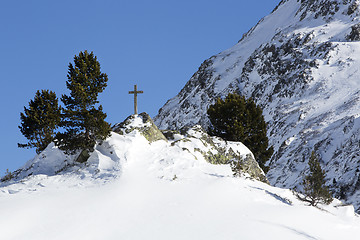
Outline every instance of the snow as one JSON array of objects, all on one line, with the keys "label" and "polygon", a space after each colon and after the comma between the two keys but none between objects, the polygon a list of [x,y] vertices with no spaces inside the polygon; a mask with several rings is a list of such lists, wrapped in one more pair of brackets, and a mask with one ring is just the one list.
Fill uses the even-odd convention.
[{"label": "snow", "polygon": [[[354,26],[360,23],[360,9],[359,5],[353,14],[348,14],[349,6],[360,1],[309,1],[287,0],[281,2],[277,9],[261,20],[236,45],[206,60],[207,65],[196,72],[180,93],[163,106],[154,120],[160,129],[180,129],[185,126],[199,124],[206,128],[209,124],[206,112],[208,107],[219,97],[224,98],[229,92],[237,92],[247,97],[252,97],[263,109],[264,117],[268,124],[269,145],[273,146],[274,153],[269,164],[270,169],[266,176],[273,185],[290,188],[298,187],[307,169],[307,164],[311,151],[315,149],[320,156],[322,165],[327,175],[327,184],[335,195],[343,198],[348,203],[354,204],[356,211],[360,212],[360,172],[359,168],[360,158],[359,145],[360,137],[360,81],[358,77],[360,62],[360,42],[351,40],[348,37]],[[275,56],[270,49],[275,49]],[[291,51],[286,50],[289,46]]]},{"label": "snow", "polygon": [[296,138],[295,137],[291,137],[285,141],[286,146],[287,145],[290,145],[292,141],[293,142]]},{"label": "snow", "polygon": [[[150,144],[137,130],[126,135],[119,135],[115,133],[93,151],[87,164],[70,168],[58,174],[53,174],[54,170],[50,170],[49,165],[56,167],[63,164],[63,153],[52,145],[42,153],[43,161],[35,158],[38,169],[47,169],[24,179],[0,185],[0,217],[1,239],[31,240],[52,239],[168,239],[289,239],[351,239],[360,234],[360,221],[352,206],[344,206],[336,199],[330,206],[310,207],[296,199],[290,190],[278,188],[244,177],[234,179],[229,165],[211,165],[203,157],[190,150],[202,146],[196,139],[189,141],[181,141],[181,135],[177,135],[177,140],[167,142],[162,140]],[[234,148],[242,154],[248,154],[249,150],[243,145],[232,143]],[[73,158],[67,157],[68,162]]]}]

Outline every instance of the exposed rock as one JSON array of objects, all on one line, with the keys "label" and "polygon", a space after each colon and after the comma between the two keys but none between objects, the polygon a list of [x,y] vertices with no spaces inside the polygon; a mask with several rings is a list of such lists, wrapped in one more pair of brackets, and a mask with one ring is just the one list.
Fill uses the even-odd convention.
[{"label": "exposed rock", "polygon": [[[252,178],[267,183],[269,183],[264,173],[254,158],[252,153],[241,142],[237,142],[225,141],[220,138],[216,137],[212,137],[207,134],[200,125],[197,125],[193,127],[186,127],[180,130],[181,134],[184,134],[173,138],[178,140],[175,140],[172,145],[189,142],[193,142],[195,144],[186,144],[187,148],[186,149],[191,152],[198,152],[202,154],[205,159],[209,162],[213,164],[229,164],[232,162],[240,162],[242,173],[247,174]],[[189,149],[189,146],[196,146],[200,146]]]},{"label": "exposed rock", "polygon": [[76,159],[75,161],[80,163],[84,163],[89,159],[90,155],[90,154],[88,150],[83,150]]},{"label": "exposed rock", "polygon": [[349,5],[348,9],[347,14],[350,15],[354,13],[358,10],[359,2],[358,4],[357,0],[354,0],[352,4]]},{"label": "exposed rock", "polygon": [[168,141],[169,140],[175,140],[175,134],[180,134],[180,131],[174,130],[161,130],[161,131]]},{"label": "exposed rock", "polygon": [[357,24],[351,27],[351,29],[352,29],[350,33],[346,38],[351,41],[360,41],[360,24]]},{"label": "exposed rock", "polygon": [[[167,141],[167,139],[154,123],[150,116],[146,113],[144,112],[137,115],[133,115],[129,116],[126,120],[121,123],[116,125],[113,127],[113,131],[121,135],[130,133],[131,132],[136,129],[137,130],[150,142],[154,142],[159,140],[163,140]],[[133,122],[138,116],[142,121],[143,122],[140,124],[134,125]]]},{"label": "exposed rock", "polygon": [[316,18],[322,17],[326,19],[328,19],[332,17],[335,13],[339,11],[341,3],[340,4],[338,0],[301,0],[301,4],[299,9],[297,13],[301,14],[300,20],[304,20],[307,16],[312,15]]},{"label": "exposed rock", "polygon": [[269,182],[261,168],[259,166],[257,162],[251,154],[248,154],[244,157],[239,158],[241,159],[237,159],[235,160],[239,162],[239,164],[241,172],[246,173],[247,173],[254,178],[258,180],[269,184]]}]

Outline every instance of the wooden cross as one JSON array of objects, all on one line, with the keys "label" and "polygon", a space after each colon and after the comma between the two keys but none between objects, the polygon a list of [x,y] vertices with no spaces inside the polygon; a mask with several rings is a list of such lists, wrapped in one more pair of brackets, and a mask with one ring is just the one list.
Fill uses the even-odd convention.
[{"label": "wooden cross", "polygon": [[134,91],[129,91],[129,94],[134,94],[134,114],[138,114],[137,111],[138,113],[137,108],[137,94],[139,93],[143,93],[143,91],[137,91],[137,85],[134,85]]}]

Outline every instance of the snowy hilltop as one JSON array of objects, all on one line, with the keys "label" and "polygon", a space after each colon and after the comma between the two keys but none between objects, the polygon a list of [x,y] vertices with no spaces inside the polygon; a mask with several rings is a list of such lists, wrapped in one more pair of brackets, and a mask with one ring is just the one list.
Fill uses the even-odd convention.
[{"label": "snowy hilltop", "polygon": [[[122,123],[114,126],[111,137],[96,145],[95,149],[85,163],[76,162],[77,156],[67,156],[55,146],[51,144],[41,153],[23,167],[14,173],[11,180],[0,183],[0,213],[1,239],[38,239],[212,239],[299,239],[351,239],[360,234],[360,219],[351,205],[347,206],[336,200],[329,206],[310,207],[296,198],[290,190],[273,187],[267,184],[251,153],[243,144],[234,142],[225,142],[218,138],[210,137],[198,126],[177,131],[168,131],[160,132],[147,114],[132,115]],[[224,163],[241,159],[247,167],[242,177],[234,177],[229,165]]]},{"label": "snowy hilltop", "polygon": [[327,172],[327,184],[333,192],[335,196],[355,205],[358,211],[360,207],[360,172],[359,168],[360,158],[359,144],[360,140],[360,103],[359,99],[360,87],[359,69],[360,63],[360,13],[358,0],[282,0],[271,14],[262,19],[233,47],[206,60],[188,82],[178,95],[171,99],[160,109],[155,121],[159,128],[169,128],[176,129],[200,123],[205,128],[209,125],[206,110],[219,97],[223,97],[232,92],[237,92],[248,97],[252,97],[263,107],[265,119],[268,123],[268,133],[269,139],[275,150],[270,162],[270,170],[267,175],[270,183],[277,186],[291,188],[299,185],[306,171],[307,161],[313,149],[321,156],[323,169]]},{"label": "snowy hilltop", "polygon": [[[244,171],[250,177],[260,181],[267,182],[265,175],[255,160],[251,151],[240,142],[228,142],[216,137],[211,137],[199,126],[183,129],[179,132],[175,131],[160,131],[153,122],[149,115],[145,113],[137,115],[131,115],[124,122],[114,125],[112,136],[106,141],[101,142],[96,145],[95,151],[91,153],[88,159],[79,161],[79,154],[73,155],[67,155],[52,143],[41,153],[33,159],[29,161],[20,169],[12,173],[11,181],[5,181],[5,185],[11,185],[12,183],[21,182],[29,177],[43,175],[47,176],[62,175],[76,175],[81,179],[96,179],[101,182],[108,182],[122,175],[122,167],[127,164],[127,158],[146,159],[152,163],[154,171],[153,174],[160,178],[167,179],[180,178],[189,171],[202,171],[202,167],[206,168],[215,164],[227,164],[225,168],[231,172],[229,165],[231,161],[241,161],[244,166]],[[141,142],[141,136],[146,140]],[[177,168],[179,164],[181,167]]]}]

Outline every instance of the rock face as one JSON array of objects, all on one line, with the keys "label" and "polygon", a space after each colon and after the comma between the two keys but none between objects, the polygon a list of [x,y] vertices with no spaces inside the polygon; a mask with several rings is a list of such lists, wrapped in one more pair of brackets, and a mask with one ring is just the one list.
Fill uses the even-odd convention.
[{"label": "rock face", "polygon": [[195,156],[200,153],[209,163],[216,164],[229,164],[232,162],[240,162],[242,173],[247,174],[252,178],[267,183],[269,183],[264,173],[254,158],[254,157],[250,150],[240,142],[235,142],[225,141],[217,137],[212,137],[207,134],[199,124],[191,128],[187,127],[181,129],[178,134],[174,131],[169,135],[169,131],[165,131],[172,146],[177,146],[182,148],[183,150],[188,151]]},{"label": "rock face", "polygon": [[163,140],[167,141],[166,137],[161,132],[154,123],[151,118],[147,113],[144,112],[138,115],[133,115],[129,116],[126,120],[121,123],[117,124],[113,127],[113,131],[121,135],[127,134],[135,130],[137,130],[150,142],[158,141],[159,140]]},{"label": "rock face", "polygon": [[252,97],[263,107],[265,119],[268,123],[268,137],[275,150],[270,163],[271,169],[267,175],[271,184],[282,187],[298,187],[307,171],[307,162],[312,150],[316,150],[322,160],[322,166],[327,174],[327,184],[337,197],[353,204],[360,211],[360,153],[359,149],[360,135],[360,82],[359,78],[360,54],[360,40],[359,33],[360,17],[359,0],[282,0],[270,15],[264,18],[254,27],[233,47],[206,60],[188,82],[178,95],[168,101],[160,110],[154,120],[160,129],[180,129],[184,127],[199,124],[206,128],[209,123],[206,114],[207,108],[219,97],[224,97],[230,92],[237,92],[248,97]]}]

